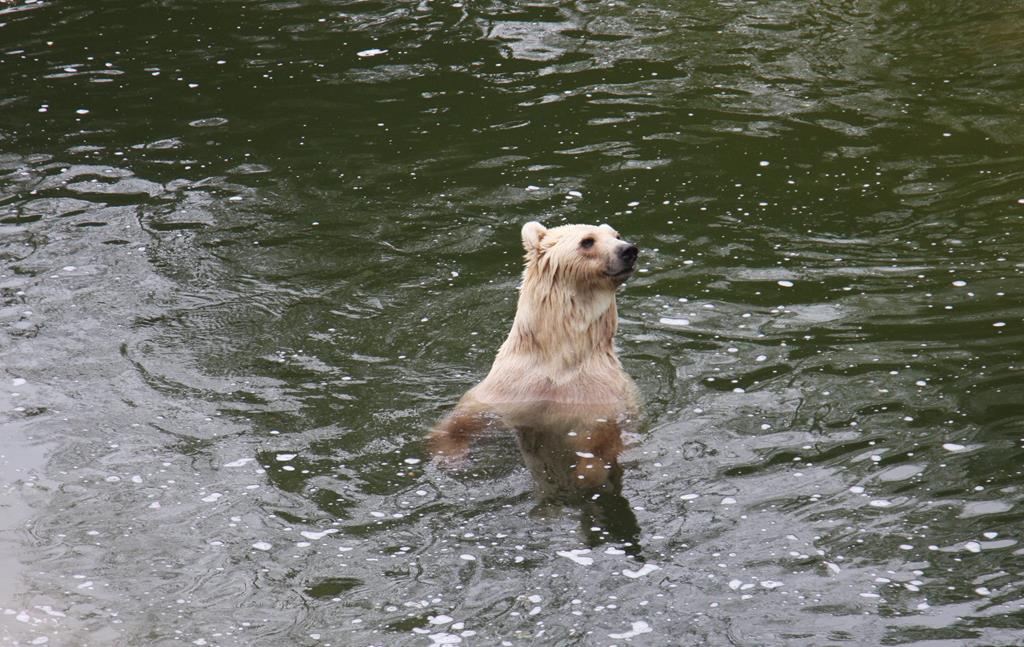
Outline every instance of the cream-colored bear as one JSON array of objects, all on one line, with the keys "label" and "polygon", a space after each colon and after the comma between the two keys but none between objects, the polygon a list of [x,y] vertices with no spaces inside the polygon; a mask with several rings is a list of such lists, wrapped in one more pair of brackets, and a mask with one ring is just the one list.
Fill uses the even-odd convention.
[{"label": "cream-colored bear", "polygon": [[617,458],[622,450],[621,430],[637,413],[636,388],[623,370],[612,343],[617,328],[616,289],[634,273],[638,250],[609,226],[567,225],[548,229],[534,221],[522,227],[522,241],[526,252],[523,282],[513,325],[486,378],[463,396],[455,409],[435,426],[428,439],[433,453],[448,460],[464,457],[474,436],[488,427],[499,426],[517,430],[525,460],[543,493],[552,493],[556,490],[591,490],[619,480]]}]

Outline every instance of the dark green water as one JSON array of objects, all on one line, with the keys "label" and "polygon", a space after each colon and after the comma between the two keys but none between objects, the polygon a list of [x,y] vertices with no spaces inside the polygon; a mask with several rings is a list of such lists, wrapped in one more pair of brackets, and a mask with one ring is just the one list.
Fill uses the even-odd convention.
[{"label": "dark green water", "polygon": [[[797,2],[53,2],[0,4],[0,275],[0,645],[828,645],[837,644],[1016,645],[1024,643],[1024,488],[1024,10],[1019,3]],[[641,271],[620,294],[620,354],[647,401],[644,424],[624,458],[622,526],[635,517],[640,534],[606,532],[577,507],[540,511],[514,439],[487,438],[464,470],[442,471],[425,454],[423,434],[485,372],[511,321],[520,266],[519,226],[528,221],[610,223],[641,248]]]}]

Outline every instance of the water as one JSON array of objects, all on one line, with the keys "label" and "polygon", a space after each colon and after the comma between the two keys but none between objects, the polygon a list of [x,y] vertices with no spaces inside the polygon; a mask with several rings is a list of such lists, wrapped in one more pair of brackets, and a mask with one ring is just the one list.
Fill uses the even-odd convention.
[{"label": "water", "polygon": [[[1019,644],[1022,639],[1021,507],[1024,448],[1024,61],[1024,12],[1016,3],[770,2],[684,4],[420,2],[113,2],[9,3],[0,8],[0,345],[2,372],[0,644],[101,645],[594,645]],[[520,260],[518,226],[532,218],[548,223],[607,221],[642,248],[641,271],[619,295],[621,357],[646,400],[644,421],[623,461],[622,502],[606,523],[635,524],[638,534],[592,531],[586,506],[540,506],[514,440],[503,434],[481,440],[464,470],[442,470],[425,454],[424,433],[487,368],[512,319]]]}]

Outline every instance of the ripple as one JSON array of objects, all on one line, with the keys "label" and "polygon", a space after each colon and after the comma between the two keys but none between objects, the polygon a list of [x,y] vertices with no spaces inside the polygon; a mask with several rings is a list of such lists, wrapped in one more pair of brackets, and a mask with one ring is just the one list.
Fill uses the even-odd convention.
[{"label": "ripple", "polygon": [[202,128],[217,127],[226,125],[230,122],[227,118],[221,117],[209,117],[190,121],[188,125],[195,128]]},{"label": "ripple", "polygon": [[94,181],[74,182],[66,184],[67,190],[83,195],[100,195],[139,196],[143,195],[151,197],[156,197],[164,192],[164,188],[161,184],[138,178],[126,178],[110,183],[98,182]]},{"label": "ripple", "polygon": [[1010,511],[1013,507],[1013,505],[1004,501],[978,501],[974,502],[969,502],[964,505],[962,511],[959,515],[959,518],[968,518],[1005,513]]},{"label": "ripple", "polygon": [[889,482],[898,481],[903,481],[911,478],[923,472],[925,468],[923,465],[908,464],[894,467],[887,470],[879,474],[878,477],[881,481]]},{"label": "ripple", "polygon": [[262,164],[243,164],[230,168],[227,172],[238,175],[253,175],[270,173],[272,169],[270,166]]}]

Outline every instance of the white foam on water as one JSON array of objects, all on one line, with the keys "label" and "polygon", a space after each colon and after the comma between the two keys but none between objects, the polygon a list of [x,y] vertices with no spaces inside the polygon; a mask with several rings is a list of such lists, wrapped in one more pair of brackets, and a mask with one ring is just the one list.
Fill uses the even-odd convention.
[{"label": "white foam on water", "polygon": [[623,569],[622,574],[627,577],[633,579],[638,579],[660,569],[659,567],[652,564],[645,564],[639,569],[634,571],[629,569]]},{"label": "white foam on water", "polygon": [[615,634],[608,634],[609,637],[615,639],[629,639],[644,634],[649,633],[653,631],[649,624],[643,621],[635,621],[631,623],[631,629],[626,632]]},{"label": "white foam on water", "polygon": [[556,555],[563,557],[581,566],[591,566],[594,562],[594,558],[584,556],[592,551],[588,549],[573,549],[575,550],[563,551],[557,551]]},{"label": "white foam on water", "polygon": [[333,528],[318,532],[308,531],[303,531],[300,533],[302,536],[312,540],[317,540],[321,539],[326,536],[338,532],[338,530]]},{"label": "white foam on water", "polygon": [[34,607],[36,609],[45,612],[48,616],[59,617],[67,617],[64,613],[53,609],[50,605],[39,605]]}]

